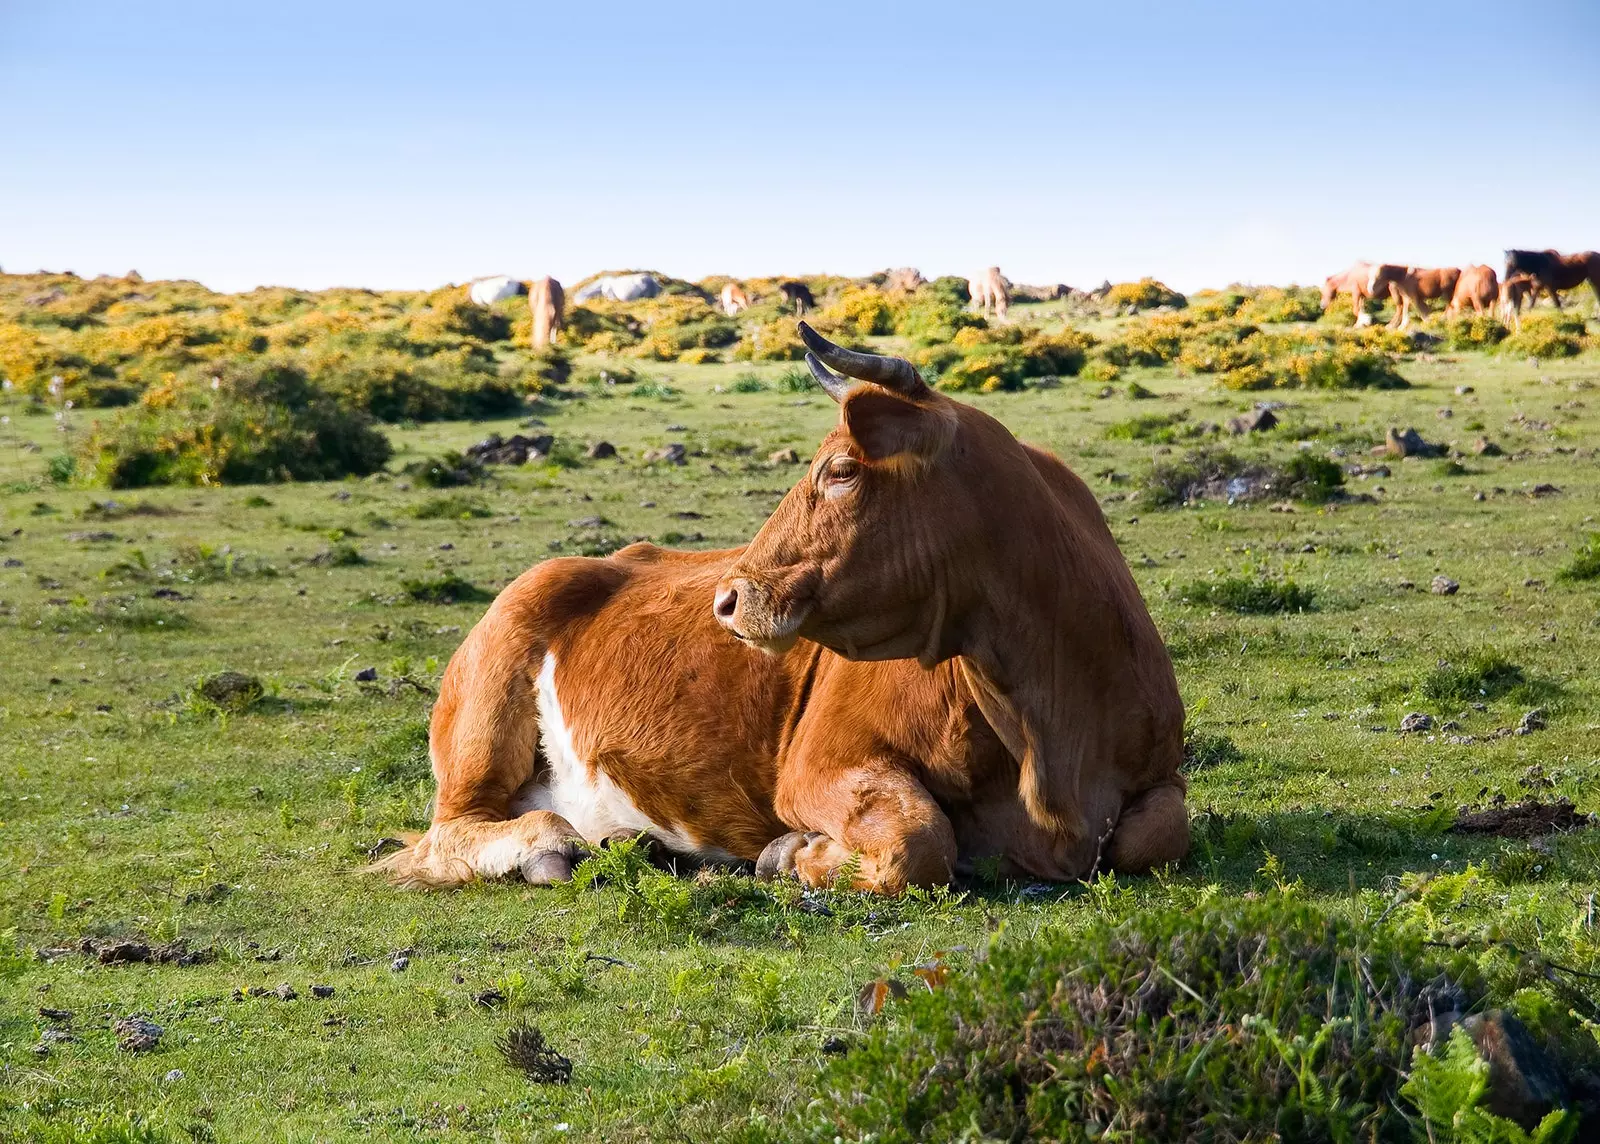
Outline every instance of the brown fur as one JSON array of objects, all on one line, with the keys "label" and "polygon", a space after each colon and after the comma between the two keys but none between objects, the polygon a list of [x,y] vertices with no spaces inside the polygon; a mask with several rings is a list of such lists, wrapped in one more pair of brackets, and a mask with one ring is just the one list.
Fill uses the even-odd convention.
[{"label": "brown fur", "polygon": [[1330,307],[1339,293],[1350,294],[1354,321],[1360,321],[1365,300],[1371,296],[1368,291],[1368,283],[1373,267],[1371,263],[1358,261],[1344,271],[1326,278],[1322,289],[1321,306],[1324,311]]},{"label": "brown fur", "polygon": [[1493,311],[1499,296],[1499,283],[1497,275],[1492,267],[1483,264],[1466,267],[1461,271],[1446,311],[1450,316],[1459,313],[1470,305],[1476,314]]},{"label": "brown fur", "polygon": [[1525,302],[1530,307],[1536,304],[1538,287],[1535,279],[1531,275],[1517,274],[1508,278],[1500,284],[1498,299],[1499,303],[1499,315],[1502,322],[1516,330],[1520,330],[1520,314]]},{"label": "brown fur", "polygon": [[1369,293],[1376,298],[1387,292],[1398,301],[1396,313],[1389,325],[1404,329],[1409,325],[1412,308],[1425,317],[1429,312],[1428,301],[1447,300],[1453,297],[1460,272],[1457,268],[1426,269],[1392,264],[1380,264],[1374,267],[1369,277]]},{"label": "brown fur", "polygon": [[720,303],[725,314],[731,317],[750,307],[751,302],[747,293],[738,283],[728,282],[723,287],[720,294]]},{"label": "brown fur", "polygon": [[1600,252],[1590,251],[1572,254],[1562,254],[1552,248],[1542,251],[1511,250],[1506,252],[1506,278],[1521,274],[1527,275],[1534,283],[1532,299],[1536,303],[1539,291],[1546,292],[1558,310],[1563,308],[1559,293],[1579,286],[1587,281],[1600,301]]},{"label": "brown fur", "polygon": [[439,790],[432,825],[421,841],[379,864],[398,880],[435,885],[520,870],[530,882],[561,877],[582,841],[571,823],[546,809],[518,813],[518,798],[546,778],[535,680],[550,653],[564,721],[591,775],[608,776],[651,821],[697,850],[718,849],[826,886],[849,864],[858,886],[885,893],[945,882],[978,859],[995,858],[1012,875],[1060,880],[1084,877],[1102,863],[1133,871],[1180,859],[1189,843],[1181,765],[1183,712],[1170,659],[1090,490],[1055,457],[1021,444],[989,415],[929,391],[914,399],[860,384],[843,399],[840,424],[824,441],[811,467],[746,549],[683,554],[639,543],[604,559],[559,558],[537,565],[504,590],[449,662],[429,736]]},{"label": "brown fur", "polygon": [[547,276],[532,282],[529,291],[529,300],[532,317],[532,347],[541,348],[553,344],[562,327],[564,318],[564,292],[560,282]]}]

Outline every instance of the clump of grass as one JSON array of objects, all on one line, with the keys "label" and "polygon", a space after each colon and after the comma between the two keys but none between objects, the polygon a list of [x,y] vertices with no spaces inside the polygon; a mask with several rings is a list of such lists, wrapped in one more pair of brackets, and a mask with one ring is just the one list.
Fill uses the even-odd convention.
[{"label": "clump of grass", "polygon": [[1422,679],[1418,688],[1424,696],[1437,702],[1465,702],[1483,699],[1496,699],[1525,685],[1527,681],[1523,668],[1496,652],[1486,650],[1469,653],[1456,662],[1442,662]]},{"label": "clump of grass", "polygon": [[404,593],[412,602],[438,604],[477,603],[489,602],[494,599],[494,594],[483,590],[451,571],[434,577],[402,579],[401,586]]},{"label": "clump of grass", "polygon": [[1288,498],[1314,504],[1325,503],[1342,497],[1345,475],[1336,463],[1307,453],[1298,453],[1281,466],[1262,460],[1247,460],[1225,449],[1199,448],[1173,460],[1154,463],[1140,482],[1140,497],[1154,506],[1180,505],[1203,499],[1250,501],[1269,497]]},{"label": "clump of grass", "polygon": [[1113,440],[1148,441],[1154,443],[1167,444],[1178,440],[1181,435],[1190,435],[1193,429],[1185,425],[1187,414],[1183,412],[1141,415],[1109,426],[1104,434],[1107,439]]},{"label": "clump of grass", "polygon": [[1313,610],[1316,595],[1315,591],[1288,578],[1247,577],[1229,577],[1216,579],[1194,581],[1178,589],[1176,595],[1181,602],[1195,606],[1209,606],[1241,614],[1273,614]]},{"label": "clump of grass", "polygon": [[1242,751],[1227,735],[1190,729],[1186,736],[1184,744],[1184,770],[1192,772],[1241,761],[1245,757]]},{"label": "clump of grass", "polygon": [[419,486],[433,488],[446,488],[470,485],[482,481],[486,474],[484,466],[478,461],[455,451],[449,451],[439,456],[410,463],[401,470],[403,474]]},{"label": "clump of grass", "polygon": [[1433,470],[1435,475],[1442,478],[1450,478],[1470,475],[1473,471],[1457,459],[1448,458],[1439,460],[1434,466]]},{"label": "clump of grass", "polygon": [[257,677],[231,670],[210,674],[197,681],[194,688],[195,695],[220,709],[238,712],[247,710],[259,703],[265,696],[265,687]]},{"label": "clump of grass", "polygon": [[1562,581],[1575,582],[1600,579],[1600,534],[1593,534],[1586,544],[1577,549],[1570,561],[1558,571],[1557,578]]},{"label": "clump of grass", "polygon": [[736,377],[730,387],[731,391],[737,393],[755,393],[768,391],[769,387],[760,377],[752,373],[744,373]]},{"label": "clump of grass", "polygon": [[981,963],[937,991],[914,993],[853,1052],[825,1068],[785,1123],[762,1126],[754,1139],[1093,1139],[1110,1125],[1138,1125],[1139,1139],[1410,1139],[1414,1125],[1401,1088],[1413,1059],[1412,1030],[1445,1003],[1467,1010],[1485,991],[1465,957],[1426,949],[1420,935],[1345,920],[1283,894],[1195,911],[1149,909],[1120,925],[1101,923],[1084,932],[1002,943]]},{"label": "clump of grass", "polygon": [[50,607],[44,614],[45,625],[56,631],[96,632],[109,627],[132,632],[154,633],[186,630],[194,625],[187,614],[157,602],[125,597],[101,597],[90,603],[78,602]]},{"label": "clump of grass", "polygon": [[413,517],[420,520],[441,519],[463,519],[486,518],[493,516],[493,511],[482,499],[457,493],[429,498],[415,507],[412,512]]},{"label": "clump of grass", "polygon": [[667,384],[654,381],[648,381],[633,385],[628,391],[629,396],[637,398],[651,398],[661,400],[674,400],[680,396],[681,391]]},{"label": "clump of grass", "polygon": [[369,562],[354,545],[347,542],[335,542],[313,556],[308,560],[309,564],[326,567],[350,567],[364,565]]},{"label": "clump of grass", "polygon": [[776,379],[774,387],[780,393],[810,393],[818,388],[809,371],[803,368],[791,366],[785,369]]}]

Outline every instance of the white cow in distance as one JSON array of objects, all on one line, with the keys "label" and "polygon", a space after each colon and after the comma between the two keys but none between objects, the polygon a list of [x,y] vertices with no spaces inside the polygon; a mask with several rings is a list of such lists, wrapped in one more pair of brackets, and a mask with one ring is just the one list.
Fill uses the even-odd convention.
[{"label": "white cow in distance", "polygon": [[475,280],[470,284],[469,295],[474,303],[485,306],[491,305],[502,300],[527,293],[528,288],[525,282],[503,275],[498,275]]},{"label": "white cow in distance", "polygon": [[661,291],[661,282],[651,273],[636,273],[632,274],[603,276],[578,289],[573,296],[574,301],[580,303],[598,298],[614,301],[628,302],[657,296]]}]

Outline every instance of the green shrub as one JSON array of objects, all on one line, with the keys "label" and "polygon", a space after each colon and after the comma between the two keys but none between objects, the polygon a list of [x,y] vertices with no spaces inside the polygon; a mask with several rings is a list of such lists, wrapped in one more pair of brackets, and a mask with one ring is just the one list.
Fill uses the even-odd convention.
[{"label": "green shrub", "polygon": [[434,577],[401,580],[401,587],[405,595],[413,602],[439,604],[482,603],[494,600],[494,594],[479,588],[464,579],[454,572],[450,571]]},{"label": "green shrub", "polygon": [[894,1144],[965,1140],[1411,1140],[1415,1125],[1400,1091],[1413,1057],[1412,1031],[1445,996],[1474,1006],[1484,989],[1461,955],[1427,949],[1419,937],[1338,917],[1287,896],[1271,895],[1263,901],[1189,910],[1147,908],[1121,924],[1097,923],[1086,931],[999,942],[986,960],[951,976],[945,988],[897,1001],[863,1045],[824,1068],[784,1121],[753,1126],[746,1139],[823,1143],[842,1139]]},{"label": "green shrub", "polygon": [[1221,374],[1218,379],[1224,387],[1239,390],[1257,390],[1271,388],[1361,389],[1370,388],[1383,389],[1406,388],[1410,385],[1395,369],[1393,361],[1388,354],[1347,344],[1339,344],[1331,347],[1311,348],[1293,348],[1258,365],[1249,365]]},{"label": "green shrub", "polygon": [[1479,314],[1462,314],[1445,320],[1441,332],[1449,349],[1459,351],[1492,348],[1509,337],[1510,330],[1492,314],[1487,312]]},{"label": "green shrub", "polygon": [[1182,350],[1189,325],[1181,315],[1157,315],[1128,325],[1117,338],[1106,343],[1100,350],[1101,356],[1111,364],[1120,367],[1137,366],[1159,366],[1175,360]]},{"label": "green shrub", "polygon": [[1301,586],[1291,579],[1229,577],[1220,579],[1196,581],[1182,587],[1175,593],[1182,603],[1197,606],[1210,606],[1241,614],[1272,614],[1312,610],[1316,594],[1311,588]]},{"label": "green shrub", "polygon": [[1582,350],[1586,326],[1583,319],[1565,314],[1541,314],[1531,315],[1523,320],[1519,331],[1505,338],[1500,344],[1502,351],[1518,355],[1545,359],[1574,356]]},{"label": "green shrub", "polygon": [[1242,761],[1245,753],[1225,734],[1212,733],[1191,729],[1186,735],[1184,745],[1184,770],[1190,773],[1201,770]]},{"label": "green shrub", "polygon": [[1434,701],[1455,703],[1498,698],[1525,685],[1527,681],[1523,669],[1496,652],[1490,651],[1467,652],[1458,664],[1444,661],[1421,680],[1418,689],[1423,695]]},{"label": "green shrub", "polygon": [[1341,467],[1329,459],[1302,452],[1292,457],[1281,469],[1281,477],[1275,483],[1283,493],[1293,499],[1308,503],[1321,504],[1337,499],[1343,494],[1345,475]]},{"label": "green shrub", "polygon": [[378,471],[393,451],[387,438],[373,425],[370,416],[313,387],[303,370],[286,362],[265,360],[221,366],[213,379],[191,375],[148,392],[139,406],[115,414],[109,422],[95,424],[82,449],[88,467],[97,482],[116,488],[169,484],[232,484],[292,480],[324,480]]},{"label": "green shrub", "polygon": [[1241,320],[1253,323],[1315,322],[1322,316],[1319,290],[1315,288],[1290,286],[1286,288],[1264,287],[1252,290],[1234,313]]},{"label": "green shrub", "polygon": [[797,319],[785,317],[763,325],[757,326],[746,332],[734,347],[731,354],[732,358],[739,361],[797,361],[804,358],[806,348],[799,335]]},{"label": "green shrub", "polygon": [[760,377],[752,373],[745,373],[736,377],[730,387],[731,391],[737,393],[754,393],[767,391],[769,387]]},{"label": "green shrub", "polygon": [[957,334],[964,329],[987,329],[987,322],[982,316],[966,311],[964,302],[957,302],[949,298],[930,294],[924,289],[900,310],[895,322],[894,332],[921,346],[941,345],[952,342]]},{"label": "green shrub", "polygon": [[809,370],[803,367],[789,367],[779,374],[774,386],[781,393],[808,393],[816,390],[817,385]]},{"label": "green shrub", "polygon": [[419,486],[431,488],[445,488],[474,484],[484,479],[486,475],[485,467],[475,459],[452,450],[435,458],[430,458],[410,463],[401,472]]},{"label": "green shrub", "polygon": [[895,305],[885,293],[878,289],[852,286],[846,289],[837,300],[817,313],[819,329],[849,333],[858,336],[887,335],[895,332]]},{"label": "green shrub", "polygon": [[1557,578],[1563,581],[1573,582],[1600,579],[1600,534],[1593,534],[1587,543],[1577,549],[1572,558],[1557,574]]}]

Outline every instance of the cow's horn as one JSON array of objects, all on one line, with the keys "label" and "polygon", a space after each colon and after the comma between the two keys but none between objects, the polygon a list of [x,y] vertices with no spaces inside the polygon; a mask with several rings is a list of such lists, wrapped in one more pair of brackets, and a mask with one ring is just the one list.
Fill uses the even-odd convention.
[{"label": "cow's horn", "polygon": [[[905,359],[858,352],[846,349],[821,336],[805,322],[801,320],[798,330],[807,347],[819,361],[849,378],[869,381],[908,395],[915,395],[926,391],[925,382],[912,364]],[[823,383],[831,394],[832,388]]]},{"label": "cow's horn", "polygon": [[812,352],[806,352],[805,361],[810,371],[819,384],[832,399],[838,402],[843,400],[850,387],[850,380],[832,372]]}]

